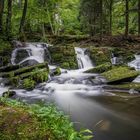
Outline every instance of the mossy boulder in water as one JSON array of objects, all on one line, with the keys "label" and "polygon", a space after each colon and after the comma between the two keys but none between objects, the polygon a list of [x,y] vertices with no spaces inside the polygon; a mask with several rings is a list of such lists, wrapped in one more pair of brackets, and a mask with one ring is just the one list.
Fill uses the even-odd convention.
[{"label": "mossy boulder in water", "polygon": [[115,67],[112,69],[108,71],[101,74],[103,76],[106,78],[108,84],[118,84],[124,82],[130,82],[134,80],[140,73],[140,72],[133,70],[133,69],[126,66],[118,66],[120,67]]},{"label": "mossy boulder in water", "polygon": [[90,69],[84,72],[87,73],[102,73],[107,71],[111,69],[112,69],[112,64],[108,62],[106,63],[105,63],[95,67],[95,68]]},{"label": "mossy boulder in water", "polygon": [[61,74],[61,70],[58,66],[56,69],[51,70],[50,75],[53,76],[59,76]]},{"label": "mossy boulder in water", "polygon": [[8,97],[8,98],[12,97],[16,95],[16,92],[14,91],[7,91],[3,93],[2,96],[4,97]]}]

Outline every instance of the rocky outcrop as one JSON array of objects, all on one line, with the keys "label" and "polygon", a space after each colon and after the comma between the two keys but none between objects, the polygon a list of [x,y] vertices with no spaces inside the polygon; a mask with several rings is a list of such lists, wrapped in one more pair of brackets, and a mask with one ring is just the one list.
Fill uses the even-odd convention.
[{"label": "rocky outcrop", "polygon": [[61,68],[70,69],[77,69],[78,67],[76,56],[74,47],[72,46],[57,46],[55,47],[49,47],[50,54],[51,56],[51,60],[52,64],[54,64],[60,66]]}]

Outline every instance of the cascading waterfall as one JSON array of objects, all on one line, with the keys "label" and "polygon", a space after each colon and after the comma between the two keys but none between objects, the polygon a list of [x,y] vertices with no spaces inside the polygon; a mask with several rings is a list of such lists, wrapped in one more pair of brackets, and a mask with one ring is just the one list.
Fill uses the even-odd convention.
[{"label": "cascading waterfall", "polygon": [[[140,71],[140,55],[135,55],[135,60],[131,61],[133,62],[128,63],[128,66],[133,67],[136,69],[134,70]],[[139,76],[132,82],[140,83],[140,76]]]},{"label": "cascading waterfall", "polygon": [[140,55],[135,55],[135,60],[127,64],[131,67],[133,67],[137,70],[140,70]]},{"label": "cascading waterfall", "polygon": [[89,56],[85,53],[86,49],[84,48],[80,48],[76,47],[75,49],[77,56],[77,60],[79,68],[79,69],[88,68],[86,69],[91,68],[93,67],[93,66],[92,62]]},{"label": "cascading waterfall", "polygon": [[114,65],[118,64],[117,63],[117,57],[115,57],[115,56],[112,52],[111,63]]},{"label": "cascading waterfall", "polygon": [[26,58],[22,58],[24,59],[18,63],[18,64],[21,64],[28,60],[34,60],[39,63],[43,63],[45,58],[45,49],[49,48],[48,47],[48,44],[42,43],[26,43],[24,47],[19,48],[15,49],[12,53],[11,62],[13,65],[17,64],[16,62],[15,62],[17,58],[16,58],[19,51],[26,51],[28,55],[27,54]]}]

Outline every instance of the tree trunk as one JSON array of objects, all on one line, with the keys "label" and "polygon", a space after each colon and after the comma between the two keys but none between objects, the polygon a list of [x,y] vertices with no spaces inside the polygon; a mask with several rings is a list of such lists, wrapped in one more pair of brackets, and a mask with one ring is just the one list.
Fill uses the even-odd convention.
[{"label": "tree trunk", "polygon": [[140,37],[140,0],[138,0],[138,34]]},{"label": "tree trunk", "polygon": [[109,24],[109,32],[111,36],[112,34],[112,12],[113,0],[110,0],[110,4],[109,9],[110,18],[109,21],[110,19]]},{"label": "tree trunk", "polygon": [[103,0],[100,0],[100,38],[102,41],[103,28]]},{"label": "tree trunk", "polygon": [[4,0],[0,0],[0,32],[2,32],[3,28],[3,18],[4,6]]},{"label": "tree trunk", "polygon": [[128,36],[129,30],[129,0],[125,0],[125,36]]},{"label": "tree trunk", "polygon": [[6,26],[6,30],[7,38],[9,39],[11,31],[11,24],[12,10],[12,0],[8,0],[7,4],[9,5],[7,5],[8,9],[7,13]]},{"label": "tree trunk", "polygon": [[26,18],[27,9],[28,5],[28,0],[25,0],[24,5],[23,12],[20,24],[19,33],[24,32],[24,26]]}]

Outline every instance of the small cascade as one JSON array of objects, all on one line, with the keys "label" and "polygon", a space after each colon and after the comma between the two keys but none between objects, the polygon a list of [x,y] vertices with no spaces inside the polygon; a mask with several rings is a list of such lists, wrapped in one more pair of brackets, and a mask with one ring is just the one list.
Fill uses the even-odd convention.
[{"label": "small cascade", "polygon": [[77,56],[77,60],[79,69],[90,68],[94,67],[93,66],[92,62],[89,56],[85,53],[86,49],[85,48],[81,48],[77,47],[75,49]]},{"label": "small cascade", "polygon": [[17,64],[21,64],[27,61],[28,61],[32,60],[37,62],[38,63],[42,63],[45,61],[45,57],[46,53],[45,55],[46,51],[49,58],[50,57],[48,51],[47,52],[48,44],[42,43],[26,43],[25,42],[24,47],[16,48],[12,53],[11,62],[13,65]]},{"label": "small cascade", "polygon": [[117,63],[117,57],[115,57],[115,56],[112,52],[111,63],[114,65],[118,64]]},{"label": "small cascade", "polygon": [[128,63],[128,66],[133,67],[137,70],[140,70],[140,55],[135,55],[135,60],[131,61],[133,62]]}]

